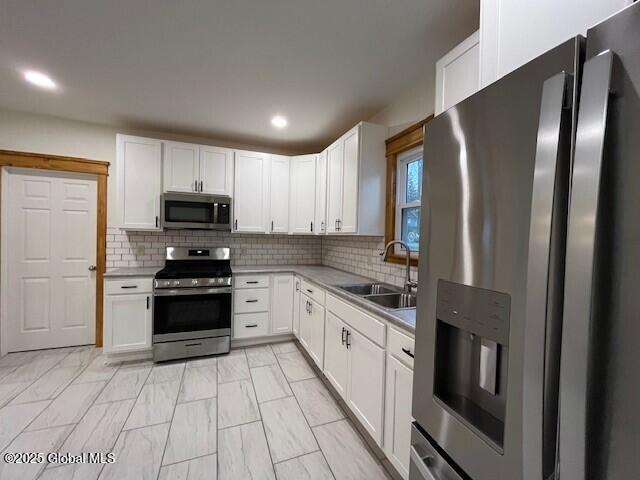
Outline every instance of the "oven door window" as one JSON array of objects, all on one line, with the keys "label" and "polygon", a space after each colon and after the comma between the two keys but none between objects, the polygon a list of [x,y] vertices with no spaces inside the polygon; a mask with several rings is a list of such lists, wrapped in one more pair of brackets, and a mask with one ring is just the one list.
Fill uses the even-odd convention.
[{"label": "oven door window", "polygon": [[231,327],[231,293],[223,294],[188,295],[178,296],[154,296],[154,335],[191,332],[207,330],[227,329]]},{"label": "oven door window", "polygon": [[215,223],[214,203],[206,203],[179,201],[173,201],[167,200],[165,203],[165,221],[180,223],[192,223],[211,224]]}]

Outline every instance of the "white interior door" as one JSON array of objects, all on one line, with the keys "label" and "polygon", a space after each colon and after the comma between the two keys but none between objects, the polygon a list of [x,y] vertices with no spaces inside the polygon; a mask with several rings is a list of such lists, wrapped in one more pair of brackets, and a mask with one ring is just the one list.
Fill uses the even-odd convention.
[{"label": "white interior door", "polygon": [[5,276],[3,298],[5,302],[3,328],[6,333],[6,351],[19,351],[89,344],[95,341],[95,301],[96,283],[95,272],[89,268],[96,265],[97,205],[97,181],[86,176],[37,171],[15,170],[4,173],[6,193],[3,197],[3,263]]}]

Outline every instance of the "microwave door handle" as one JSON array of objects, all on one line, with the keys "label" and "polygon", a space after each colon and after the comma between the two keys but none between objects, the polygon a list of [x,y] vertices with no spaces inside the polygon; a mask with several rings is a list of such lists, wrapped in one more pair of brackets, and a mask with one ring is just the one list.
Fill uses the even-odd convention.
[{"label": "microwave door handle", "polygon": [[[555,207],[562,212],[568,193],[567,152],[562,151],[563,137],[571,132],[572,109],[566,108],[571,105],[573,81],[567,73],[561,72],[543,81],[535,156],[531,210],[527,276],[527,300],[524,325],[527,342],[524,348],[524,377],[531,380],[524,383],[523,444],[525,476],[544,478],[542,466],[554,465],[555,449],[547,447],[542,440],[546,432],[555,438],[557,422],[553,409],[544,403],[557,403],[557,382],[551,375],[545,375],[546,359],[554,371],[559,367],[554,351],[545,351],[553,344],[557,350],[559,337],[555,335],[547,342],[545,336],[557,331],[553,326],[561,319],[553,313],[559,308],[552,308],[561,300],[557,293],[547,289],[563,282],[549,281],[558,272],[551,266],[557,254],[553,246],[559,243],[552,238],[563,237],[563,229],[559,226],[552,226]],[[480,381],[480,386],[492,392],[491,383],[484,385]],[[495,346],[488,346],[495,356]],[[483,348],[489,340],[483,338]]]},{"label": "microwave door handle", "polygon": [[587,401],[588,369],[590,354],[590,325],[594,314],[592,301],[595,291],[594,258],[596,254],[597,220],[601,208],[600,188],[613,66],[614,54],[607,50],[585,62],[584,66],[576,136],[566,251],[566,273],[561,351],[560,390],[559,456],[572,461],[559,463],[560,478],[573,479],[586,478]]}]

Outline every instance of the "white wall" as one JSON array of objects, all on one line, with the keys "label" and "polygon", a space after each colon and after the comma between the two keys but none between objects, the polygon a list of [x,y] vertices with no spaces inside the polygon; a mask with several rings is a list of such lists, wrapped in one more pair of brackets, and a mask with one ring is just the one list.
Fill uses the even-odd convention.
[{"label": "white wall", "polygon": [[432,72],[422,79],[412,88],[406,91],[393,102],[382,110],[369,119],[370,122],[384,125],[389,127],[389,137],[401,131],[405,128],[421,120],[434,113],[435,83],[435,64]]},{"label": "white wall", "polygon": [[500,78],[557,45],[578,34],[585,34],[587,29],[603,20],[633,2],[629,0],[481,0],[480,30],[481,34],[480,43],[481,85],[485,86]]},{"label": "white wall", "polygon": [[[74,121],[48,116],[0,110],[0,149],[77,157],[110,162],[108,185],[108,226],[115,226],[115,182],[116,132],[173,140],[254,150],[262,150],[259,146],[232,144],[207,138],[187,137],[156,132],[132,130]],[[272,152],[288,154],[292,152]]]}]

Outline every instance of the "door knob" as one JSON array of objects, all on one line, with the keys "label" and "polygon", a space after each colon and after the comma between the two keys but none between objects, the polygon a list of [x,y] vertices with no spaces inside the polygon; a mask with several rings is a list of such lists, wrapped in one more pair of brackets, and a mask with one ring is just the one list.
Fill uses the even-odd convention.
[{"label": "door knob", "polygon": [[97,266],[95,265],[90,265],[88,268],[89,271],[95,271],[97,270]]}]

